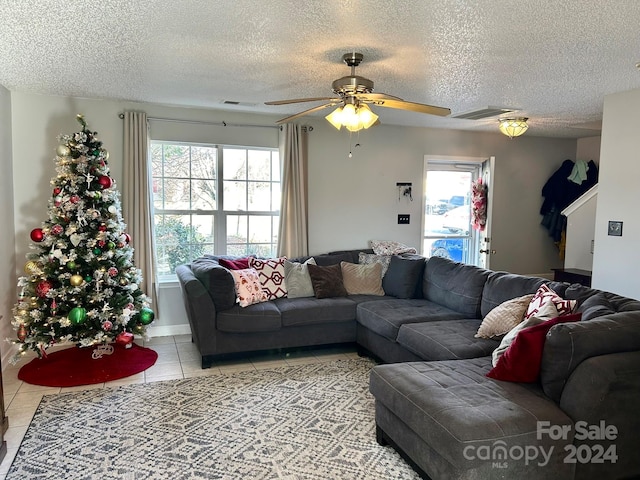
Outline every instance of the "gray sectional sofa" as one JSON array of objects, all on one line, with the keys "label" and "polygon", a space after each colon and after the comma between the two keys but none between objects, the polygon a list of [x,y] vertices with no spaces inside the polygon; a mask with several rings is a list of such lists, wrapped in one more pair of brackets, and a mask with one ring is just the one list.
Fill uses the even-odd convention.
[{"label": "gray sectional sofa", "polygon": [[[321,299],[312,298],[280,299],[243,308],[233,306],[233,283],[213,256],[177,269],[194,340],[203,356],[203,367],[220,355],[275,348],[353,342],[383,363],[372,368],[369,388],[375,399],[378,442],[392,445],[426,478],[447,479],[573,478],[577,479],[636,478],[640,475],[640,415],[636,409],[640,403],[640,301],[577,285],[560,284],[540,278],[490,271],[436,257],[428,259],[412,255],[393,257],[383,283],[386,296],[363,295]],[[538,383],[514,383],[488,378],[492,352],[501,340],[474,338],[485,314],[507,300],[535,292],[545,282],[565,299],[576,299],[581,322],[557,324],[546,335]],[[356,263],[359,250],[313,256],[320,266],[347,260]]]}]

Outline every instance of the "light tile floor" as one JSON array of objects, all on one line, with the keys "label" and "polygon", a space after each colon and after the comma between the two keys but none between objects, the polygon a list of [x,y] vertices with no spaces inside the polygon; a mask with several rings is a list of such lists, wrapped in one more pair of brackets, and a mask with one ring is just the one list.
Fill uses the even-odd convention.
[{"label": "light tile floor", "polygon": [[98,388],[107,388],[131,384],[213,375],[249,370],[256,370],[300,364],[316,363],[348,358],[358,358],[355,349],[345,347],[311,349],[289,353],[262,355],[215,363],[211,368],[202,370],[199,354],[189,335],[156,337],[141,344],[158,352],[157,363],[145,371],[135,375],[112,382],[76,387],[46,387],[25,383],[17,378],[19,369],[32,357],[28,357],[15,366],[9,366],[2,371],[6,415],[9,420],[9,426],[4,438],[7,443],[7,453],[0,465],[0,479],[4,479],[17,452],[23,437],[43,396],[60,393]]}]

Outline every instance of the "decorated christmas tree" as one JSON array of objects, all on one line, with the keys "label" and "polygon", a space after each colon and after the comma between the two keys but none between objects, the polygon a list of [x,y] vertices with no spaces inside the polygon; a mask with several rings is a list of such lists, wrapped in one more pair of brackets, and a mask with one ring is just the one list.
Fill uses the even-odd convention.
[{"label": "decorated christmas tree", "polygon": [[17,333],[18,354],[12,359],[17,362],[29,349],[46,358],[46,348],[61,342],[72,342],[81,347],[117,342],[125,345],[131,343],[134,334],[145,334],[146,326],[154,320],[154,313],[149,307],[150,300],[139,287],[142,280],[141,272],[133,263],[133,249],[122,218],[119,195],[114,180],[109,176],[108,153],[97,139],[97,132],[90,131],[82,115],[78,115],[77,119],[83,128],[80,132],[60,137],[61,144],[56,149],[56,176],[51,180],[52,196],[48,203],[48,218],[40,227],[32,230],[30,236],[33,242],[24,269],[26,276],[19,277],[18,288],[19,299],[14,308],[13,325]]}]

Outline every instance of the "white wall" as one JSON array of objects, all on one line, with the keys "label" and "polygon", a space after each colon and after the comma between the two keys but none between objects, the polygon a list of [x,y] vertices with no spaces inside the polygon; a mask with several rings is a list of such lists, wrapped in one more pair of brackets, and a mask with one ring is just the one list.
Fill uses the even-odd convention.
[{"label": "white wall", "polygon": [[[496,156],[491,247],[497,252],[491,259],[492,270],[507,270],[517,273],[550,273],[551,269],[563,266],[558,252],[547,232],[540,224],[541,188],[547,180],[566,158],[575,159],[576,140],[544,138],[527,136],[511,139],[499,133],[489,133],[382,125],[354,136],[352,142],[362,145],[353,149],[354,157],[349,159],[349,136],[344,132],[338,133],[324,119],[313,119],[310,123],[315,127],[309,138],[310,250],[312,254],[330,250],[364,247],[370,239],[395,240],[420,248],[421,242],[421,193],[423,189],[424,155],[475,157]],[[398,202],[396,182],[413,182],[414,203]],[[412,216],[410,225],[397,225],[397,213],[408,213]]]},{"label": "white wall", "polygon": [[576,268],[591,271],[593,264],[593,251],[592,247],[594,239],[597,201],[597,194],[585,201],[569,215],[567,217],[566,246],[564,268]]},{"label": "white wall", "polygon": [[[337,132],[321,118],[309,118],[307,124],[315,127],[309,135],[309,182],[310,250],[312,254],[346,248],[364,248],[370,239],[391,239],[419,247],[421,243],[420,221],[424,155],[496,156],[492,246],[498,252],[492,259],[492,268],[520,273],[546,273],[561,264],[556,248],[540,222],[541,188],[565,158],[575,159],[576,140],[525,136],[512,140],[498,133],[482,133],[382,125],[353,136],[354,156],[349,160],[349,135],[345,132]],[[20,272],[29,244],[29,232],[47,216],[47,201],[51,195],[49,181],[55,174],[55,151],[58,135],[77,131],[76,113],[83,113],[91,129],[95,130],[110,154],[109,166],[116,183],[122,185],[123,125],[117,114],[127,109],[145,111],[149,116],[201,121],[267,125],[272,126],[280,116],[182,108],[126,102],[45,96],[12,92],[12,118],[15,221],[17,266],[13,271]],[[187,321],[182,304],[176,301],[176,286],[171,294],[163,295],[160,301],[160,314],[153,326],[173,332]],[[151,122],[152,136],[168,138],[172,129],[180,130],[192,132],[192,141],[219,142],[220,127]],[[397,181],[413,181],[414,203],[397,203]],[[397,213],[410,213],[411,225],[397,225]],[[275,142],[277,132],[274,128],[263,139],[266,143]],[[256,129],[245,128],[243,132],[249,145]],[[235,141],[243,141],[234,134]]]},{"label": "white wall", "polygon": [[593,160],[599,166],[600,158],[601,136],[595,136],[593,137],[585,137],[577,140],[577,148],[575,161],[582,160],[587,162]]},{"label": "white wall", "polygon": [[[640,137],[635,119],[640,108],[640,89],[605,96],[604,107],[598,198],[595,229],[595,244],[593,268],[593,287],[640,299],[640,276],[638,272],[640,265],[640,224],[638,210],[640,202]],[[623,235],[619,237],[607,235],[608,224],[610,220],[623,222]]]},{"label": "white wall", "polygon": [[0,322],[0,354],[2,358],[2,365],[6,367],[12,351],[11,345],[4,340],[13,337],[13,328],[11,324],[12,308],[16,300],[16,286],[17,280],[15,275],[16,265],[15,256],[11,254],[14,250],[15,240],[14,232],[13,183],[11,141],[11,97],[9,91],[0,85],[0,166],[2,166],[0,178],[0,223],[0,281],[0,314],[3,318]]}]

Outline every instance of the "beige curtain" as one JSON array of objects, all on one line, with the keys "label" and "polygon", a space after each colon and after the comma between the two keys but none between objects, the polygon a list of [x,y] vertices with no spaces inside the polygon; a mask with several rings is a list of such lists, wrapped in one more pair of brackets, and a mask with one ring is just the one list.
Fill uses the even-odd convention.
[{"label": "beige curtain", "polygon": [[280,156],[282,164],[282,201],[281,205],[278,250],[278,256],[296,257],[308,255],[308,226],[307,137],[307,128],[294,124],[288,123],[283,126],[280,137]]},{"label": "beige curtain", "polygon": [[157,286],[155,264],[152,209],[153,203],[151,185],[151,170],[149,166],[148,149],[149,142],[147,117],[145,112],[124,112],[124,164],[123,215],[134,250],[134,264],[141,270],[143,278],[141,289],[151,298],[156,316],[159,317],[156,287]]}]

